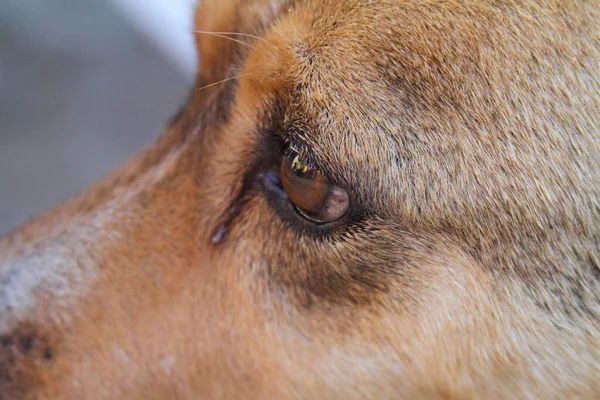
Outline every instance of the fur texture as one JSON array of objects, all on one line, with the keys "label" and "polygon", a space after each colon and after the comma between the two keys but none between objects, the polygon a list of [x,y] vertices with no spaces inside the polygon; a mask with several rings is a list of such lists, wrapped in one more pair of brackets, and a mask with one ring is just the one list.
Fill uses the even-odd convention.
[{"label": "fur texture", "polygon": [[[0,399],[268,399],[600,398],[600,46],[598,1],[260,0],[205,0],[195,16],[201,66],[194,92],[157,142],[131,162],[74,199],[35,219],[0,243]],[[348,192],[351,200],[349,215],[327,226],[316,226],[295,213],[291,206],[265,189],[264,179],[280,163],[282,143],[297,147],[333,181]]]}]

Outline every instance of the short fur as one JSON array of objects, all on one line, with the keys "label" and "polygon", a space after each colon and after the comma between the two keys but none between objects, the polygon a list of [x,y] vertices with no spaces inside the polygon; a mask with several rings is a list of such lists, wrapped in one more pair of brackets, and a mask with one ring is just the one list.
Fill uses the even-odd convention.
[{"label": "short fur", "polygon": [[[0,243],[0,399],[261,399],[600,398],[600,46],[598,1],[338,0],[204,0],[195,17],[201,66],[194,92],[157,142],[139,156],[79,196],[35,219]],[[281,141],[300,145],[331,179],[350,193],[351,209],[348,217],[326,228],[316,228],[267,194],[260,182],[278,158]]]}]

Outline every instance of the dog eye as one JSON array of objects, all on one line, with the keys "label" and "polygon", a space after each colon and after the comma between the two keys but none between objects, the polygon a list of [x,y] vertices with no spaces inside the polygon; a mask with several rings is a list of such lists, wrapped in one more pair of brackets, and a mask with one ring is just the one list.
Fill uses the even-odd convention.
[{"label": "dog eye", "polygon": [[348,209],[349,205],[349,198],[347,192],[341,188],[328,182],[318,168],[314,167],[303,161],[299,155],[297,154],[292,157],[283,157],[280,168],[281,184],[297,212],[303,217],[308,220],[320,224],[334,221],[342,217]]}]

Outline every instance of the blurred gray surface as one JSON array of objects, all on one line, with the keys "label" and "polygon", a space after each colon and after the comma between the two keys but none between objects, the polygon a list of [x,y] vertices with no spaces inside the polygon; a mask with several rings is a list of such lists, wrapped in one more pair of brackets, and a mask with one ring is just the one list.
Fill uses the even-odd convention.
[{"label": "blurred gray surface", "polygon": [[183,76],[113,10],[101,0],[0,0],[0,236],[30,216],[82,189],[121,163],[157,136],[164,123],[186,97],[190,81]]}]

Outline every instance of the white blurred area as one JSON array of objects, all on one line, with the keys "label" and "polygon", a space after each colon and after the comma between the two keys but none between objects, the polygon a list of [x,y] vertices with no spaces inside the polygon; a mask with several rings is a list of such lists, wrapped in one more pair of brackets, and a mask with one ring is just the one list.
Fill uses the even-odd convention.
[{"label": "white blurred area", "polygon": [[193,83],[196,66],[192,30],[194,0],[0,0],[0,235],[8,232],[28,218],[82,190],[152,142],[163,129],[164,124],[186,99]]},{"label": "white blurred area", "polygon": [[193,77],[197,67],[197,59],[195,51],[192,32],[193,26],[193,11],[198,1],[194,0],[107,0],[129,20],[146,36],[153,42],[166,58],[172,61],[183,74]]}]

